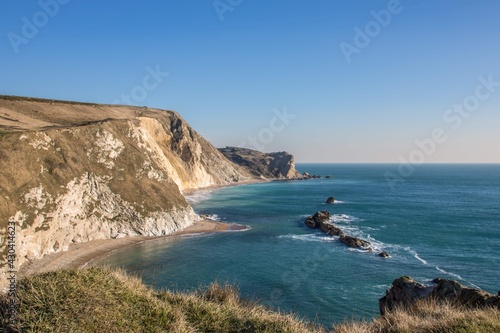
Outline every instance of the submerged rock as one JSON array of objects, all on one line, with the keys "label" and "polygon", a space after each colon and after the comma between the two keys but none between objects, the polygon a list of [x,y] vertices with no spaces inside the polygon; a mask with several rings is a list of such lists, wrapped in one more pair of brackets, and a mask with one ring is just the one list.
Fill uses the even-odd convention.
[{"label": "submerged rock", "polygon": [[385,251],[380,252],[379,255],[378,253],[379,257],[385,258],[389,258],[389,254]]}]

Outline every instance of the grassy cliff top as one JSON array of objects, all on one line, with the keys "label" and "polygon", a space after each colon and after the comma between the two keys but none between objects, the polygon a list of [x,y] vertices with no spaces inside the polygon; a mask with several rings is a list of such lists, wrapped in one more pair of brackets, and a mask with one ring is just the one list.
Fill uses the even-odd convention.
[{"label": "grassy cliff top", "polygon": [[[18,287],[19,315],[16,327],[4,327],[5,332],[220,332],[327,332],[326,328],[317,327],[292,315],[275,312],[257,304],[240,299],[234,288],[216,284],[192,293],[159,292],[146,287],[139,279],[128,276],[122,272],[112,271],[100,268],[92,268],[80,270],[66,270],[28,277],[20,281]],[[332,328],[333,332],[500,332],[500,311],[491,309],[478,310],[458,308],[429,301],[416,303],[413,308],[406,310],[396,310],[383,317],[362,323],[347,322]],[[6,310],[6,300],[4,297],[0,310],[3,315]]]},{"label": "grassy cliff top", "polygon": [[97,122],[112,120],[116,120],[133,119],[140,115],[155,117],[167,111],[150,108],[135,106],[88,103],[25,97],[0,95],[0,134],[4,134],[13,132],[34,131],[86,125]]}]

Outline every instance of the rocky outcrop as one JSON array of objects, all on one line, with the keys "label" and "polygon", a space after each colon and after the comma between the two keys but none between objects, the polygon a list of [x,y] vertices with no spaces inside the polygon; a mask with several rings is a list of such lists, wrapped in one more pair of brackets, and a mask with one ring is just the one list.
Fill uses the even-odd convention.
[{"label": "rocky outcrop", "polygon": [[[183,195],[183,191],[215,185],[224,185],[256,179],[257,175],[230,161],[189,126],[176,112],[127,106],[103,105],[4,96],[0,96],[0,253],[1,272],[4,272],[7,252],[7,222],[15,225],[16,269],[26,261],[40,258],[45,255],[67,249],[71,244],[94,240],[139,235],[159,236],[169,234],[190,225],[197,217]],[[288,170],[293,173],[293,162]],[[0,276],[2,282],[7,280]]]},{"label": "rocky outcrop", "polygon": [[315,228],[316,229],[321,228],[328,224],[329,224],[329,220],[331,216],[331,214],[327,211],[320,211],[311,216],[308,216],[305,220],[305,224],[311,228]]},{"label": "rocky outcrop", "polygon": [[386,295],[379,300],[379,306],[381,315],[384,315],[388,311],[393,310],[395,307],[400,306],[405,307],[410,305],[417,300],[423,298],[428,297],[432,292],[432,287],[424,285],[415,281],[411,277],[403,276],[394,280],[390,289],[386,291]]},{"label": "rocky outcrop", "polygon": [[302,175],[295,168],[294,156],[286,152],[263,153],[252,149],[231,147],[219,148],[219,151],[231,161],[243,167],[254,176],[269,179],[301,179]]},{"label": "rocky outcrop", "polygon": [[371,245],[369,242],[362,239],[346,235],[345,235],[343,231],[332,223],[330,221],[331,214],[327,211],[319,211],[312,215],[307,217],[304,222],[308,227],[315,229],[319,229],[323,232],[331,236],[339,236],[339,241],[350,247],[355,248],[359,248],[365,250],[371,251]]},{"label": "rocky outcrop", "polygon": [[498,295],[494,295],[481,290],[467,287],[462,285],[456,281],[439,278],[432,280],[435,285],[431,296],[437,299],[444,300],[451,302],[456,302],[462,305],[475,307],[494,306],[500,308],[500,298]]},{"label": "rocky outcrop", "polygon": [[296,178],[299,179],[305,180],[312,179],[319,179],[323,178],[319,175],[312,175],[307,172],[305,172]]},{"label": "rocky outcrop", "polygon": [[495,296],[484,291],[464,286],[457,282],[452,280],[442,279],[439,278],[432,281],[432,284],[426,285],[420,283],[407,276],[403,276],[393,281],[391,288],[386,291],[386,295],[379,300],[380,313],[383,315],[387,312],[399,307],[410,307],[415,301],[427,298],[432,298],[436,300],[469,307],[481,307],[492,306],[500,308],[500,296]]},{"label": "rocky outcrop", "polygon": [[305,220],[305,224],[311,228],[319,229],[323,232],[328,234],[332,236],[339,236],[343,235],[342,230],[331,223],[330,220],[331,214],[327,211],[320,211],[311,216],[308,216]]},{"label": "rocky outcrop", "polygon": [[369,242],[359,238],[341,234],[339,238],[339,241],[352,248],[358,248],[371,251],[371,245]]},{"label": "rocky outcrop", "polygon": [[331,204],[335,203],[335,198],[333,197],[328,197],[326,201],[327,204]]}]

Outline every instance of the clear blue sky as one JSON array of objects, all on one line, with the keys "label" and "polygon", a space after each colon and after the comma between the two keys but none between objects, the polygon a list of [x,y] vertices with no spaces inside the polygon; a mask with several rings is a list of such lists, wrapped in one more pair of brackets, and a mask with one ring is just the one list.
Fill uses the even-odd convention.
[{"label": "clear blue sky", "polygon": [[[187,0],[137,1],[57,0],[34,1],[4,0],[0,14],[0,94],[18,95],[104,103],[125,103],[122,94],[136,96],[127,102],[177,111],[198,131],[217,146],[244,144],[267,151],[286,150],[294,154],[299,162],[398,162],[402,159],[429,162],[500,162],[500,82],[500,57],[500,2],[496,0],[404,0],[398,1],[306,0]],[[157,69],[170,75],[160,74],[157,81],[147,72]],[[284,120],[277,117],[275,112],[284,113],[293,114]],[[452,106],[465,104],[466,110],[461,113]],[[427,145],[417,146],[416,140],[425,141]],[[434,139],[431,133],[437,129],[439,133]]]}]

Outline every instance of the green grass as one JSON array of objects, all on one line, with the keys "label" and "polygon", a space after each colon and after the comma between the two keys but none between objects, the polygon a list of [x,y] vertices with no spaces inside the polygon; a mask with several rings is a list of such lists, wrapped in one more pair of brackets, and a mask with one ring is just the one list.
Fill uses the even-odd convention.
[{"label": "green grass", "polygon": [[[313,332],[322,333],[327,332],[327,328],[317,327],[293,315],[275,312],[261,305],[241,299],[234,287],[215,283],[203,289],[190,293],[183,293],[167,291],[159,292],[145,286],[139,279],[128,276],[120,271],[112,271],[102,268],[90,268],[81,270],[65,270],[28,277],[21,280],[18,286],[19,309],[18,324],[14,327],[3,327],[5,332],[121,332],[176,332],[180,333],[207,332],[227,333],[234,332],[267,332],[271,333],[288,332]],[[331,332],[345,333],[406,332],[455,332],[462,333],[485,332],[500,332],[500,311],[496,309],[467,309],[427,300],[418,302],[408,309],[396,309],[382,317],[366,322],[346,322],[335,326]],[[4,297],[1,303],[0,313],[5,313],[6,307]]]}]

